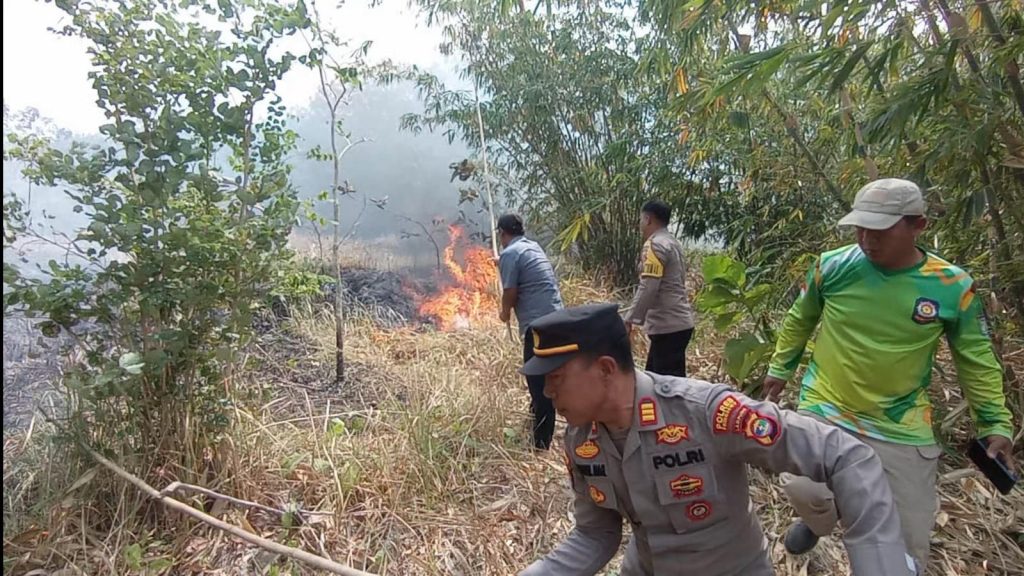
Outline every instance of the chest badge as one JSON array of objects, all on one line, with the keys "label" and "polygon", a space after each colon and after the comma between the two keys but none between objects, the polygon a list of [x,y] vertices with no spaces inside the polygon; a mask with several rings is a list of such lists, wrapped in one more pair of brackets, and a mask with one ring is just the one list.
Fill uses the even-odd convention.
[{"label": "chest badge", "polygon": [[688,440],[689,436],[688,425],[669,424],[657,430],[656,435],[656,442],[659,444],[666,444],[673,445],[677,444],[683,440]]},{"label": "chest badge", "polygon": [[669,484],[672,494],[676,498],[680,498],[697,495],[703,492],[703,479],[699,477],[685,474],[684,473],[672,480]]},{"label": "chest badge", "polygon": [[924,325],[933,322],[939,318],[939,303],[935,300],[929,298],[921,297],[916,300],[912,318],[916,323]]},{"label": "chest badge", "polygon": [[579,457],[585,459],[592,459],[600,453],[600,448],[598,444],[592,440],[588,440],[575,448],[575,454]]},{"label": "chest badge", "polygon": [[601,504],[606,501],[606,495],[599,489],[592,485],[589,488],[589,494],[593,502],[597,504]]},{"label": "chest badge", "polygon": [[687,508],[686,511],[687,516],[690,520],[695,522],[704,520],[710,516],[712,511],[710,503],[700,500],[690,504]]}]

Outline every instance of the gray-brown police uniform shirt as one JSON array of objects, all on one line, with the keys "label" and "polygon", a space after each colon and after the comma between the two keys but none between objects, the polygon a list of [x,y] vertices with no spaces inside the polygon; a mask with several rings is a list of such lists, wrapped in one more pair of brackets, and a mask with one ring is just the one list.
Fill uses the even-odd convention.
[{"label": "gray-brown police uniform shirt", "polygon": [[662,228],[657,231],[644,243],[638,267],[640,282],[632,303],[625,315],[625,322],[643,326],[645,332],[649,335],[668,334],[693,328],[695,319],[685,284],[686,265],[681,243],[666,229]]},{"label": "gray-brown police uniform shirt", "polygon": [[575,528],[556,549],[521,572],[523,576],[578,576],[595,574],[615,555],[621,542],[623,517],[632,524],[634,534],[625,554],[621,575],[767,576],[773,574],[766,540],[750,502],[746,463],[777,472],[788,472],[826,483],[833,490],[844,528],[844,539],[854,576],[900,576],[914,574],[901,534],[899,520],[881,463],[870,447],[840,430],[766,402],[755,401],[724,385],[637,371],[634,418],[621,456],[604,426],[569,427],[565,439],[566,456],[575,497]]}]

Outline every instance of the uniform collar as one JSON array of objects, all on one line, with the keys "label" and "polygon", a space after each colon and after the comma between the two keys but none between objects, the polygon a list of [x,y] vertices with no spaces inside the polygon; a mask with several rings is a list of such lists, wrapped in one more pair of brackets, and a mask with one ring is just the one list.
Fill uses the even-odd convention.
[{"label": "uniform collar", "polygon": [[640,447],[640,432],[657,429],[662,425],[662,415],[655,392],[653,379],[646,373],[635,369],[635,390],[633,416],[633,423],[625,444],[622,456],[623,462]]},{"label": "uniform collar", "polygon": [[663,227],[658,229],[652,233],[648,240],[652,240],[656,237],[668,234],[668,229],[667,227]]},{"label": "uniform collar", "polygon": [[[653,378],[645,372],[635,369],[635,385],[633,415],[632,422],[621,457],[623,461],[639,447],[639,432],[658,429],[662,426],[662,415],[660,406],[658,405]],[[599,442],[607,435],[596,422],[592,422],[590,426],[586,431],[586,439]],[[608,442],[607,447],[612,445],[611,438],[607,438]]]}]

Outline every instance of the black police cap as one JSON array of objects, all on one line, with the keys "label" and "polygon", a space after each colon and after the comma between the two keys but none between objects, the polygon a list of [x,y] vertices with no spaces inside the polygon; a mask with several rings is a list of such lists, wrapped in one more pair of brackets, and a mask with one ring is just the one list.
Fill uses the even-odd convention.
[{"label": "black police cap", "polygon": [[537,376],[544,375],[559,368],[578,354],[606,349],[602,344],[628,337],[623,321],[619,314],[617,304],[591,304],[563,309],[548,314],[529,324],[532,335],[534,356],[520,369],[520,373],[529,376]]}]

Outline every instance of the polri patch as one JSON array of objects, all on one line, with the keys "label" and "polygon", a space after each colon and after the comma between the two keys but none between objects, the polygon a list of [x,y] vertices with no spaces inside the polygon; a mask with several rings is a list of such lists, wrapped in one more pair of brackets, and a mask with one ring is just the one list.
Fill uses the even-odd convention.
[{"label": "polri patch", "polygon": [[689,436],[688,425],[669,424],[657,430],[656,435],[656,442],[659,444],[665,444],[674,445],[684,440],[688,440]]},{"label": "polri patch", "polygon": [[753,440],[764,446],[772,446],[779,438],[781,429],[775,419],[752,410],[748,415],[743,428],[745,437]]},{"label": "polri patch", "polygon": [[598,444],[592,440],[588,440],[575,448],[575,454],[579,457],[585,459],[592,459],[600,453],[600,448]]},{"label": "polri patch", "polygon": [[669,469],[683,467],[704,462],[705,456],[701,447],[693,450],[687,450],[684,452],[676,452],[660,454],[656,454],[651,457],[651,463],[655,470],[665,468]]},{"label": "polri patch", "polygon": [[734,396],[730,394],[720,401],[714,410],[714,416],[713,429],[716,434],[720,434],[729,432],[729,425],[730,419],[733,413],[741,404],[739,400]]}]

